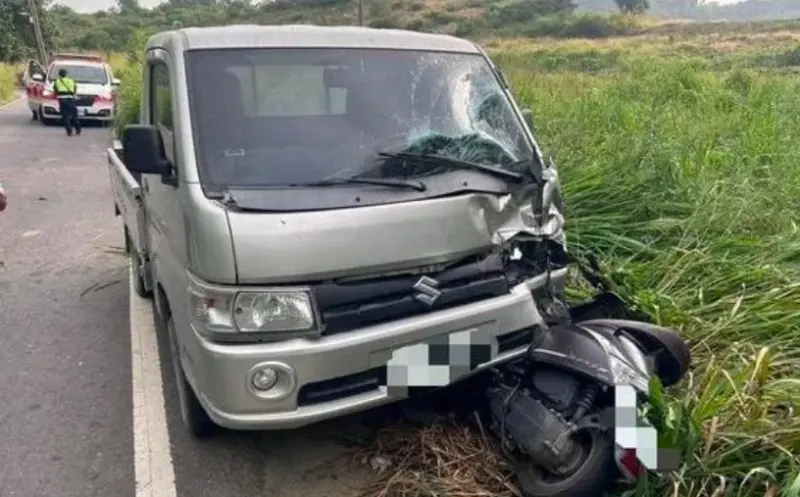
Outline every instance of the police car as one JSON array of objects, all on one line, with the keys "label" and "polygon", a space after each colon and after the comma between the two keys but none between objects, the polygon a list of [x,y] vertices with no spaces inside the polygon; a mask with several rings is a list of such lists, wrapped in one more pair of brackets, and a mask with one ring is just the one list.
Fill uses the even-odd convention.
[{"label": "police car", "polygon": [[108,123],[114,119],[115,109],[116,90],[120,82],[114,77],[110,66],[100,56],[88,55],[56,54],[52,56],[46,71],[38,61],[32,60],[28,62],[23,77],[29,107],[33,119],[41,121],[44,125],[61,122],[57,98],[53,91],[53,86],[60,69],[66,69],[69,77],[76,81],[78,92],[76,102],[80,119]]}]

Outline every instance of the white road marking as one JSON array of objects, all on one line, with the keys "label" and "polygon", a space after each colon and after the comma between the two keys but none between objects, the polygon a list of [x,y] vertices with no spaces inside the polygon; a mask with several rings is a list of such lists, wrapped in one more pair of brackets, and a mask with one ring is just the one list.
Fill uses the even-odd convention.
[{"label": "white road marking", "polygon": [[133,289],[133,278],[130,282],[130,320],[132,368],[133,418],[133,431],[136,497],[176,497],[175,479],[165,412],[160,360],[156,332],[153,321],[151,302],[138,296]]}]

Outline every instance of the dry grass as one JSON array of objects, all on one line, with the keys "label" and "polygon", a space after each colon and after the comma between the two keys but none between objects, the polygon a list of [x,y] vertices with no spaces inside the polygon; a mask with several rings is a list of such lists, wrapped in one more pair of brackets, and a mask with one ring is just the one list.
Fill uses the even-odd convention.
[{"label": "dry grass", "polygon": [[800,43],[800,29],[784,30],[772,33],[739,34],[733,33],[715,33],[676,37],[669,34],[645,34],[633,36],[612,37],[600,39],[516,38],[489,38],[482,41],[482,45],[495,51],[509,53],[526,53],[542,51],[561,53],[602,52],[613,52],[623,55],[651,56],[664,55],[674,55],[684,52],[711,54],[722,51],[730,53],[735,52],[739,54],[793,49]]},{"label": "dry grass", "polygon": [[379,433],[373,446],[361,455],[362,462],[369,461],[380,474],[377,482],[363,491],[358,497],[432,497],[437,496],[460,497],[508,497],[521,495],[511,480],[511,468],[501,454],[493,439],[478,434],[466,427],[444,422],[426,428],[403,426],[387,428]]}]

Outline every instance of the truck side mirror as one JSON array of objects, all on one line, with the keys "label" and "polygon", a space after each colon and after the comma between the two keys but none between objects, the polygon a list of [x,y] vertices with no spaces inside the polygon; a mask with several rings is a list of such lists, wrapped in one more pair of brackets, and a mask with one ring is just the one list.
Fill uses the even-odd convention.
[{"label": "truck side mirror", "polygon": [[112,83],[113,86],[119,86],[121,84],[121,80],[117,78],[113,78]]},{"label": "truck side mirror", "polygon": [[133,173],[148,174],[156,174],[164,176],[171,174],[171,165],[165,154],[163,141],[157,127],[150,125],[129,125],[124,129],[121,140],[127,168]]},{"label": "truck side mirror", "polygon": [[526,122],[531,130],[533,130],[534,126],[534,122],[533,113],[532,109],[526,107],[526,108],[521,109],[521,113]]}]

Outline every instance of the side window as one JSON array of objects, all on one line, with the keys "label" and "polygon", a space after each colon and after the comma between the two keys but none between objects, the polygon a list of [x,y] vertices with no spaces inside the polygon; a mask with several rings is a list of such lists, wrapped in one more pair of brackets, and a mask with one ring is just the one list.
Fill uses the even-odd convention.
[{"label": "side window", "polygon": [[157,126],[164,142],[165,151],[168,159],[175,165],[173,143],[173,127],[172,98],[169,69],[164,63],[155,63],[151,66],[150,77],[150,117],[151,123]]},{"label": "side window", "polygon": [[166,65],[158,63],[153,65],[151,71],[151,90],[150,94],[151,106],[151,117],[152,123],[157,125],[163,130],[173,132],[172,113],[172,101],[169,71]]}]

